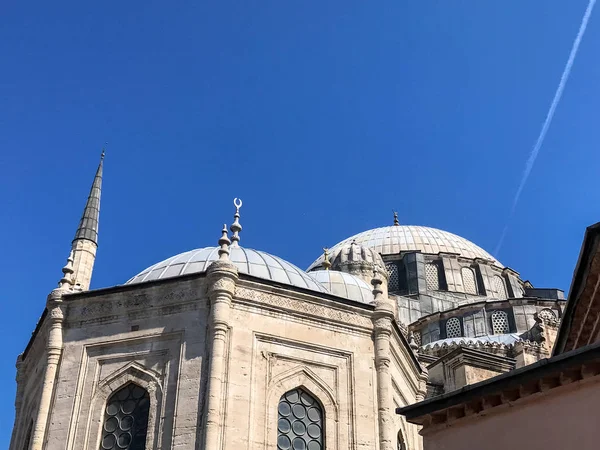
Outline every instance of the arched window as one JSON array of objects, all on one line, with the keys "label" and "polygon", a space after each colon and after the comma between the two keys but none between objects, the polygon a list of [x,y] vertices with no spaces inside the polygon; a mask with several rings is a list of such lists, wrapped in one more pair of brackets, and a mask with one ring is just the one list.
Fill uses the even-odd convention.
[{"label": "arched window", "polygon": [[324,448],[324,424],[323,411],[320,403],[307,392],[301,388],[297,388],[290,391],[283,395],[280,399],[278,407],[278,428],[277,446],[278,450],[294,450],[298,449],[313,450],[319,450]]},{"label": "arched window", "polygon": [[462,267],[461,272],[465,293],[476,295],[478,293],[476,284],[475,277],[473,270],[467,267]]},{"label": "arched window", "polygon": [[426,284],[427,290],[432,291],[440,289],[439,276],[439,267],[437,263],[433,262],[431,263],[427,263],[425,266]]},{"label": "arched window", "polygon": [[446,321],[446,337],[448,338],[452,338],[461,337],[462,335],[460,321],[458,318],[454,317],[451,318]]},{"label": "arched window", "polygon": [[141,387],[134,383],[129,383],[110,396],[105,411],[100,450],[145,450],[149,414],[150,400],[148,392]]},{"label": "arched window", "polygon": [[398,431],[397,438],[397,450],[406,450],[407,448],[401,431]]},{"label": "arched window", "polygon": [[550,320],[556,320],[556,316],[554,312],[550,309],[547,308],[543,309],[538,313],[538,317],[541,319]]},{"label": "arched window", "polygon": [[492,326],[492,330],[493,334],[505,334],[509,333],[509,327],[508,316],[506,312],[502,311],[494,311],[491,316]]},{"label": "arched window", "polygon": [[496,293],[498,299],[506,299],[507,297],[506,287],[504,282],[502,278],[500,277],[501,276],[495,275],[492,282],[493,284],[493,289]]},{"label": "arched window", "polygon": [[398,266],[393,263],[388,263],[386,267],[388,274],[389,279],[388,282],[388,288],[389,292],[395,292],[399,291],[399,281]]}]

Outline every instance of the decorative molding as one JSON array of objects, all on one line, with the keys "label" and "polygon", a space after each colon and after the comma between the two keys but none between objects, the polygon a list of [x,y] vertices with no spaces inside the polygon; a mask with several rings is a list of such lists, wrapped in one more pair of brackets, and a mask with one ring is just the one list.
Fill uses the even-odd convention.
[{"label": "decorative molding", "polygon": [[373,326],[368,313],[364,315],[358,314],[357,312],[339,309],[332,305],[326,305],[322,299],[320,304],[316,303],[313,299],[306,298],[302,299],[292,297],[293,293],[288,297],[255,289],[246,288],[238,285],[233,299],[234,303],[242,304],[246,302],[250,302],[261,307],[273,307],[279,310],[286,312],[288,316],[298,316],[305,320],[310,319],[314,321],[324,323],[335,322],[337,326],[342,326],[348,328],[361,328],[370,332]]},{"label": "decorative molding", "polygon": [[[255,332],[253,342],[253,361],[251,381],[253,387],[250,400],[251,407],[249,421],[250,425],[249,442],[264,439],[266,448],[270,448],[272,436],[276,435],[275,429],[277,421],[277,404],[281,395],[291,389],[301,386],[305,388],[320,400],[325,411],[326,429],[325,435],[327,448],[337,448],[341,443],[353,449],[357,441],[354,363],[353,353],[334,348]],[[256,414],[266,414],[267,419],[264,430],[252,426]],[[340,426],[347,421],[348,425]],[[266,433],[262,438],[260,433]],[[259,393],[264,389],[264,394]]]}]

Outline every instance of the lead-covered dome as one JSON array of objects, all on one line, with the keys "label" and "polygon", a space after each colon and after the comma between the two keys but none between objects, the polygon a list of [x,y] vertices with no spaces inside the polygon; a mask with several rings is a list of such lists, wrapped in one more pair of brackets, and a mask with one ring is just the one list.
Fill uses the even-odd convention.
[{"label": "lead-covered dome", "polygon": [[370,304],[374,302],[374,298],[371,286],[361,279],[348,273],[332,270],[318,270],[309,273],[310,276],[326,287],[329,292],[335,295],[362,303]]},{"label": "lead-covered dome", "polygon": [[[268,280],[321,292],[328,292],[324,286],[316,281],[298,267],[282,259],[264,252],[237,246],[231,246],[229,259],[237,267],[239,272]],[[197,249],[176,255],[147,268],[126,282],[126,284],[134,284],[159,279],[170,278],[188,274],[205,272],[212,262],[218,259],[218,247],[210,247]]]},{"label": "lead-covered dome", "polygon": [[[332,261],[340,250],[352,242],[372,249],[384,256],[398,254],[402,252],[415,251],[431,254],[436,254],[440,252],[454,253],[469,259],[480,258],[493,261],[498,266],[503,267],[501,263],[483,249],[470,241],[454,234],[434,228],[420,226],[394,225],[369,230],[359,233],[344,240],[337,244],[329,250]],[[322,265],[323,255],[311,264],[309,270]]]}]

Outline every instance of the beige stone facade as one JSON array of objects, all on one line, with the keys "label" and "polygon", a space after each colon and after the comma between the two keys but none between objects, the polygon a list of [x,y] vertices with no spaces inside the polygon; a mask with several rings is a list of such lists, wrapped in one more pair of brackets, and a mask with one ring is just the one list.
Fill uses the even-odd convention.
[{"label": "beige stone facade", "polygon": [[[237,449],[277,448],[277,404],[281,395],[301,385],[319,399],[324,408],[326,449],[379,448],[378,382],[373,337],[373,306],[342,303],[337,299],[265,284],[242,276],[235,286],[223,342],[225,349],[215,425],[218,438],[216,447],[204,446],[209,393],[207,358],[211,344],[207,339],[211,314],[206,276],[194,276],[184,280],[161,280],[155,283],[64,295],[63,346],[43,449],[98,449],[100,445],[103,416],[108,396],[126,383],[134,382],[150,392],[151,405],[146,449],[170,448],[185,449],[208,448]],[[400,429],[410,449],[421,448],[417,429],[393,414],[393,408],[413,403],[424,396],[424,373],[397,327],[393,326],[390,336],[390,359],[391,395],[388,399],[392,423],[384,423],[395,437]],[[19,364],[18,412],[11,450],[21,450],[37,411],[44,368],[47,319],[43,319],[30,347]]]}]

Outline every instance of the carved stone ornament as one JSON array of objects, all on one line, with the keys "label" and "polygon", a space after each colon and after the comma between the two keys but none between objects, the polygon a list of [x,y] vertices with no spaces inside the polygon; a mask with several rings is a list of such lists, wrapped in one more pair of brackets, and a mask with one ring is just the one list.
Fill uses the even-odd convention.
[{"label": "carved stone ornament", "polygon": [[336,322],[344,324],[348,324],[371,329],[372,325],[370,318],[365,316],[332,308],[324,305],[320,305],[307,301],[259,291],[238,286],[236,289],[236,298],[249,300],[264,304],[281,308],[291,312],[302,312],[302,315],[309,315],[323,320]]},{"label": "carved stone ornament", "polygon": [[64,319],[64,315],[61,307],[60,306],[56,306],[49,310],[49,318],[54,321],[57,320],[62,320]]},{"label": "carved stone ornament", "polygon": [[235,279],[227,276],[223,276],[223,277],[215,279],[212,283],[209,284],[208,289],[209,295],[212,295],[222,293],[229,294],[231,297],[235,291]]}]

